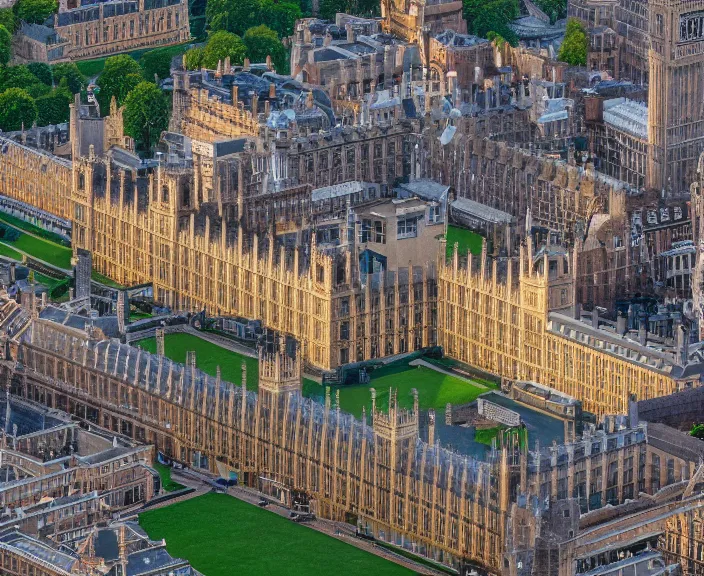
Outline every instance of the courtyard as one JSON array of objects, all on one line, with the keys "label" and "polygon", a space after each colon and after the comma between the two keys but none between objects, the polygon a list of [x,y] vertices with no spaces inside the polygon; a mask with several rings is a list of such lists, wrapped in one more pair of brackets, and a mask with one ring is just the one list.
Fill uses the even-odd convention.
[{"label": "courtyard", "polygon": [[[340,389],[340,409],[361,418],[362,408],[366,408],[367,414],[371,414],[371,399],[370,388],[375,388],[377,409],[388,410],[388,405],[390,387],[397,391],[398,404],[403,408],[413,408],[413,389],[418,390],[419,406],[423,410],[432,408],[443,414],[447,403],[462,404],[474,401],[480,394],[487,392],[491,384],[477,381],[473,382],[438,371],[426,366],[411,366],[407,358],[376,369],[370,373],[371,380],[369,384],[340,386],[331,391],[334,399],[336,389]],[[323,394],[322,387],[318,387],[317,394],[321,398]]]},{"label": "courtyard", "polygon": [[483,241],[483,237],[479,234],[470,230],[448,224],[446,236],[446,255],[448,258],[452,257],[454,250],[454,244],[458,243],[458,251],[460,256],[465,257],[469,251],[474,255],[480,255],[482,250]]},{"label": "courtyard", "polygon": [[389,576],[412,575],[412,571],[346,543],[291,521],[274,513],[223,494],[209,493],[189,500],[140,514],[139,523],[152,539],[166,539],[167,549],[171,555],[189,560],[193,567],[207,576],[230,576],[234,574],[260,574],[270,576],[321,574],[334,573],[339,576],[366,574]]},{"label": "courtyard", "polygon": [[[336,389],[340,391],[340,404],[342,410],[360,418],[364,407],[371,415],[371,402],[370,387],[377,390],[377,408],[388,410],[389,388],[395,388],[400,407],[413,408],[412,389],[418,390],[420,409],[432,409],[444,413],[446,403],[461,404],[472,402],[481,394],[494,387],[492,383],[478,379],[474,382],[437,371],[425,366],[409,366],[410,357],[376,369],[371,374],[370,384],[341,386],[332,388],[331,395],[334,403]],[[241,363],[243,358],[247,366],[247,387],[251,390],[258,389],[258,360],[222,347],[191,334],[175,333],[165,335],[165,355],[176,362],[185,363],[187,351],[196,351],[196,366],[213,377],[219,364],[222,380],[241,385]],[[317,382],[304,377],[302,385],[302,394],[307,397],[324,400],[324,388]],[[156,338],[149,338],[133,343],[152,353],[156,352]]]},{"label": "courtyard", "polygon": [[[254,358],[227,349],[188,333],[175,333],[165,335],[164,351],[165,356],[176,362],[185,363],[187,351],[195,351],[197,368],[212,376],[216,375],[217,366],[220,366],[222,379],[241,386],[241,366],[243,359],[247,367],[247,388],[257,390],[258,378],[258,360]],[[156,338],[148,338],[136,342],[133,344],[151,353],[156,353]]]}]

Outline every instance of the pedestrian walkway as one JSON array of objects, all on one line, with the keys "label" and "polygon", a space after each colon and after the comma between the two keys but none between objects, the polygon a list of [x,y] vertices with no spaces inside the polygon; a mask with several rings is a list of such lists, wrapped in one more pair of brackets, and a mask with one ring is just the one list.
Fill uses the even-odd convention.
[{"label": "pedestrian walkway", "polygon": [[433,370],[459,379],[472,384],[474,386],[481,389],[489,390],[489,388],[477,381],[457,373],[457,372],[443,368],[419,358],[408,363],[411,366],[423,366]]}]

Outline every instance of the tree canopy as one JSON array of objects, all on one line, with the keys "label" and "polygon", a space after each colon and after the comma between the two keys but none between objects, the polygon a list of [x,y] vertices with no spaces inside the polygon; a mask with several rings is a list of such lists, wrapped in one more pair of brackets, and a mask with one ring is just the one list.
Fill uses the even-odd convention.
[{"label": "tree canopy", "polygon": [[58,0],[19,0],[14,6],[15,15],[18,19],[30,23],[42,24],[48,17],[57,12],[58,8]]},{"label": "tree canopy", "polygon": [[86,79],[77,67],[75,63],[62,63],[60,64],[55,64],[52,69],[54,80],[57,84],[61,82],[64,78],[67,82],[67,86],[71,93],[75,94],[80,92],[85,87]]},{"label": "tree canopy", "polygon": [[247,52],[247,48],[240,37],[232,33],[222,30],[211,35],[203,51],[200,65],[205,68],[214,69],[217,67],[218,61],[224,61],[229,56],[232,65],[242,65]]},{"label": "tree canopy", "polygon": [[11,55],[11,48],[12,36],[11,34],[4,25],[0,24],[0,65],[5,66],[9,62]]},{"label": "tree canopy", "polygon": [[468,23],[468,27],[471,32],[486,39],[491,31],[513,45],[517,44],[518,37],[509,26],[510,22],[517,18],[520,14],[518,0],[464,0],[464,15]]},{"label": "tree canopy", "polygon": [[264,62],[267,56],[271,56],[275,69],[280,73],[286,73],[288,68],[287,55],[286,51],[276,33],[265,25],[261,25],[249,29],[245,34],[243,40],[247,50],[247,56],[253,62]]},{"label": "tree canopy", "polygon": [[144,53],[138,61],[143,70],[144,77],[147,81],[154,82],[155,75],[160,79],[164,79],[170,76],[171,72],[171,63],[174,57],[181,55],[185,52],[185,47],[181,45],[152,49]]},{"label": "tree canopy", "polygon": [[301,9],[296,3],[290,2],[277,2],[274,0],[261,0],[261,21],[265,22],[267,26],[276,32],[280,38],[286,37],[293,34],[296,20],[300,19],[304,16]]},{"label": "tree canopy", "polygon": [[25,90],[18,88],[9,88],[0,94],[0,128],[4,131],[15,131],[23,128],[21,127],[30,128],[36,120],[38,113],[37,105],[32,97]]},{"label": "tree canopy", "polygon": [[558,59],[571,65],[576,66],[585,66],[587,62],[587,58],[589,43],[587,32],[579,21],[575,19],[570,19],[567,24],[565,36],[558,54]]},{"label": "tree canopy", "polygon": [[106,59],[104,68],[97,80],[97,84],[99,88],[98,97],[102,115],[109,113],[109,107],[113,95],[116,99],[118,106],[122,106],[129,92],[134,88],[143,80],[141,67],[134,59],[127,55],[117,55]]},{"label": "tree canopy", "polygon": [[557,20],[565,17],[567,13],[567,2],[564,0],[535,0],[535,2],[551,19],[553,23]]},{"label": "tree canopy", "polygon": [[194,47],[186,52],[185,57],[185,65],[186,69],[191,70],[196,70],[200,69],[203,59],[204,48],[200,47]]},{"label": "tree canopy", "polygon": [[373,0],[319,0],[319,12],[321,18],[334,20],[336,12],[343,12],[363,16],[374,16],[378,15],[380,2]]},{"label": "tree canopy", "polygon": [[28,69],[39,81],[48,86],[52,86],[53,82],[53,75],[51,67],[47,64],[42,62],[32,62],[26,65]]},{"label": "tree canopy", "polygon": [[214,32],[221,31],[226,31],[241,36],[245,31],[261,22],[262,15],[260,11],[261,6],[259,0],[208,0],[206,7],[206,20],[210,30]]},{"label": "tree canopy", "polygon": [[12,8],[2,8],[0,11],[0,25],[4,26],[12,35],[15,30],[17,24],[14,12]]},{"label": "tree canopy", "polygon": [[149,149],[157,143],[162,132],[167,129],[169,117],[169,106],[163,93],[154,83],[142,81],[130,92],[125,100],[124,121],[125,133],[134,138],[139,148],[144,149]]},{"label": "tree canopy", "polygon": [[36,103],[38,111],[37,124],[41,126],[66,122],[69,120],[70,112],[69,105],[73,102],[73,97],[70,91],[68,90],[64,81],[63,85],[46,95],[36,99]]},{"label": "tree canopy", "polygon": [[47,94],[50,90],[50,87],[42,82],[38,77],[33,74],[27,65],[19,65],[15,66],[6,66],[0,70],[0,85],[2,90],[13,88],[19,88],[24,90],[34,98]]}]

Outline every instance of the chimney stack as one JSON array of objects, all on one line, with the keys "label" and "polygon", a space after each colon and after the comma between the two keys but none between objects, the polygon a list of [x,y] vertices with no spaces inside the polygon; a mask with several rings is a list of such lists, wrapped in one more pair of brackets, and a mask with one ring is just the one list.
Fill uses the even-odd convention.
[{"label": "chimney stack", "polygon": [[647,346],[647,317],[644,311],[639,314],[639,325],[638,329],[639,339],[639,343],[643,346]]},{"label": "chimney stack", "polygon": [[625,335],[627,331],[627,317],[619,312],[617,318],[617,333],[621,336]]}]

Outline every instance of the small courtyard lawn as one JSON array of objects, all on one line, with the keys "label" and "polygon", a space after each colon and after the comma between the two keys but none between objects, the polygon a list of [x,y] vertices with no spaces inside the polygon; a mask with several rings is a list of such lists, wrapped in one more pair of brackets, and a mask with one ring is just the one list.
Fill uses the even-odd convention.
[{"label": "small courtyard lawn", "polygon": [[175,482],[171,479],[171,467],[160,463],[154,460],[153,467],[159,474],[161,481],[162,487],[166,492],[170,492],[182,489],[185,487],[179,483]]},{"label": "small courtyard lawn", "polygon": [[152,539],[166,538],[167,549],[171,555],[189,560],[195,569],[208,576],[230,576],[234,574],[258,574],[270,576],[290,576],[333,573],[337,576],[356,576],[360,574],[371,574],[383,576],[412,575],[412,571],[273,513],[236,499],[228,495],[210,493],[190,500],[140,514],[139,523]]},{"label": "small courtyard lawn", "polygon": [[[413,367],[408,365],[408,360],[403,360],[375,370],[371,374],[371,383],[366,385],[339,386],[341,409],[361,418],[362,407],[366,407],[367,414],[371,414],[371,401],[370,388],[375,388],[377,409],[388,410],[389,388],[396,389],[400,407],[413,408],[412,388],[418,390],[420,409],[432,408],[443,413],[447,403],[456,404],[463,404],[473,401],[481,394],[487,392],[487,388],[473,384],[462,379],[433,370],[424,366]],[[317,396],[322,397],[324,392],[322,387],[318,387]],[[335,389],[331,393],[334,402]],[[309,394],[314,395],[314,389]]]},{"label": "small courtyard lawn", "polygon": [[6,244],[0,242],[0,256],[4,256],[4,257],[19,261],[22,261],[23,255]]},{"label": "small courtyard lawn", "polygon": [[474,255],[481,255],[483,241],[483,237],[477,233],[467,229],[450,225],[447,227],[446,242],[446,254],[448,258],[453,256],[454,248],[454,244],[458,243],[459,256],[466,256],[469,250]]},{"label": "small courtyard lawn", "polygon": [[474,440],[479,443],[491,446],[493,439],[497,437],[502,430],[506,429],[506,427],[502,425],[499,426],[485,429],[475,429],[475,435]]},{"label": "small courtyard lawn", "polygon": [[[258,381],[258,360],[254,358],[228,350],[191,334],[181,333],[165,335],[165,355],[172,360],[185,364],[187,351],[196,351],[196,366],[211,376],[216,376],[216,366],[220,366],[222,379],[237,385],[241,385],[241,362],[245,361],[247,368],[247,383],[248,389],[256,389]],[[156,342],[155,337],[134,342],[135,344],[152,353],[156,353]]]}]

